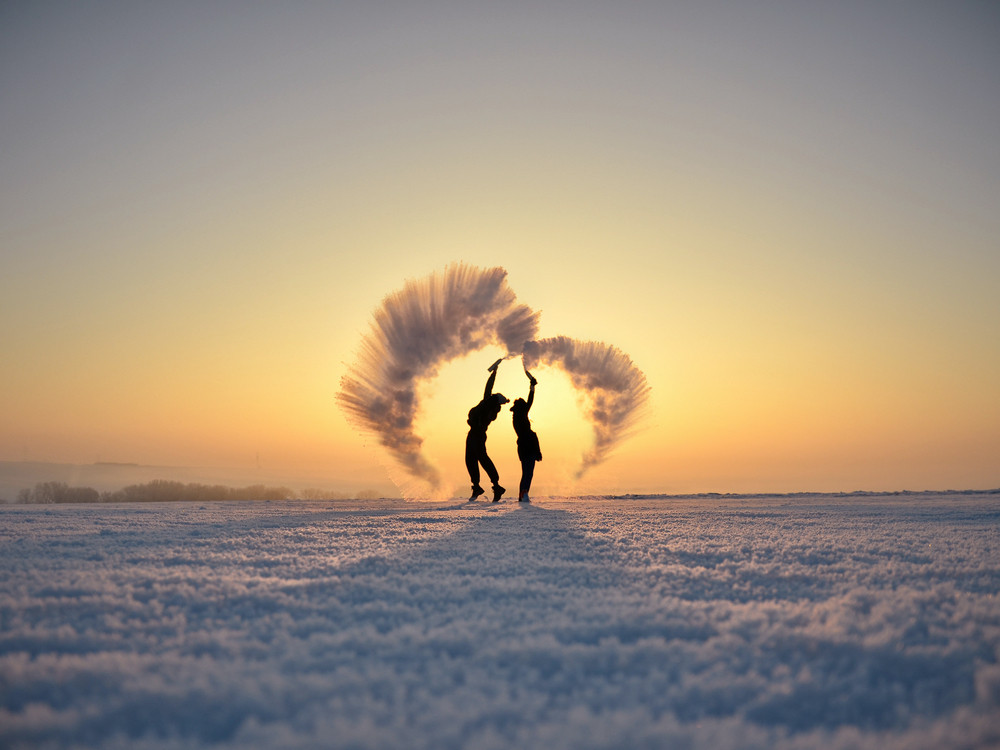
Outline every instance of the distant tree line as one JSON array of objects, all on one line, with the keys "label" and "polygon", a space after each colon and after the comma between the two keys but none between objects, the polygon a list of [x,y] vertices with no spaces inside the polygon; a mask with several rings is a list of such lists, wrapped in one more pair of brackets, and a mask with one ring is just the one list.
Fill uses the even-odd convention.
[{"label": "distant tree line", "polygon": [[241,488],[234,488],[221,485],[208,485],[162,480],[154,480],[144,484],[131,485],[117,491],[101,493],[91,487],[72,487],[62,482],[44,482],[36,484],[34,488],[21,490],[17,497],[17,502],[23,504],[154,502],[172,502],[177,501],[204,502],[244,500],[283,500],[296,498],[295,492],[285,487],[269,487],[262,485],[254,485]]},{"label": "distant tree line", "polygon": [[53,504],[58,503],[90,503],[99,502],[101,498],[99,491],[89,487],[71,487],[62,482],[42,482],[35,485],[34,489],[22,489],[17,496],[17,503]]}]

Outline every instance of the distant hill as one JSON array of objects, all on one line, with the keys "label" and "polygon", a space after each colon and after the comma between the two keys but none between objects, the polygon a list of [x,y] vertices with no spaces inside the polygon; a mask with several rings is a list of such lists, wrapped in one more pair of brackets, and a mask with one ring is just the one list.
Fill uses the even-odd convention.
[{"label": "distant hill", "polygon": [[368,492],[381,496],[395,496],[396,490],[387,482],[367,482],[359,486],[356,480],[350,483],[332,478],[274,472],[253,468],[237,469],[205,467],[152,466],[133,463],[103,462],[91,464],[70,464],[46,462],[0,462],[0,502],[13,503],[21,490],[30,489],[43,482],[61,482],[74,487],[90,487],[101,493],[117,491],[129,485],[145,484],[156,480],[240,487],[263,484],[286,486],[298,491],[316,487],[335,492],[353,494]]}]

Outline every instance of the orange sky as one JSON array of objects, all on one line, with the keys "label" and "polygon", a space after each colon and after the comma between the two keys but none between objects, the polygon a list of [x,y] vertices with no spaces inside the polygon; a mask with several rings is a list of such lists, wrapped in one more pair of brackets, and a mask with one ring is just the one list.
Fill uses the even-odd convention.
[{"label": "orange sky", "polygon": [[[653,387],[644,428],[580,485],[567,478],[590,437],[563,374],[543,371],[533,418],[547,457],[536,473],[536,492],[647,492],[985,488],[1000,486],[1000,209],[998,13],[987,6],[828,9],[822,17],[766,2],[749,9],[691,6],[489,10],[443,5],[432,11],[407,8],[128,8],[102,5],[4,8],[0,26],[0,460],[107,461],[227,468],[238,482],[259,474],[351,490],[395,491],[374,441],[353,431],[334,401],[339,383],[382,296],[453,261],[506,268],[518,298],[541,313],[541,335],[603,340],[628,352]],[[480,396],[486,367],[499,352],[485,351],[445,368],[428,390],[423,428],[429,451],[457,493],[467,484],[461,455],[465,414]],[[513,432],[498,422],[489,437],[503,475],[515,483]]]}]

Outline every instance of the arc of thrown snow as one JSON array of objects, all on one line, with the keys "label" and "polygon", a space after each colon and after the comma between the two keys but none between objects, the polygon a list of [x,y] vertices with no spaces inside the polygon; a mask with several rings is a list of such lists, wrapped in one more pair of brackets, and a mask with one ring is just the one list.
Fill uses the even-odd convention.
[{"label": "arc of thrown snow", "polygon": [[594,429],[594,443],[583,455],[575,475],[578,480],[591,468],[603,461],[620,442],[632,434],[647,405],[650,388],[642,371],[634,364],[629,356],[615,346],[595,341],[580,341],[564,336],[526,342],[522,359],[527,370],[541,364],[560,367],[568,374],[575,388],[586,396],[587,416]]},{"label": "arc of thrown snow", "polygon": [[603,342],[579,341],[563,336],[536,340],[539,313],[518,302],[506,280],[507,272],[499,267],[484,269],[457,263],[418,281],[408,281],[400,290],[386,296],[375,313],[370,330],[362,339],[358,358],[343,377],[337,398],[352,424],[371,433],[409,475],[439,488],[441,475],[422,453],[423,440],[415,431],[419,382],[435,377],[441,365],[490,345],[499,345],[514,356],[520,354],[527,369],[542,364],[557,366],[567,372],[574,386],[585,395],[588,418],[594,429],[594,445],[583,455],[577,478],[605,459],[618,443],[631,433],[646,404],[649,390],[645,377],[624,352]]},{"label": "arc of thrown snow", "polygon": [[501,267],[483,269],[463,264],[454,264],[421,280],[408,281],[401,289],[386,296],[375,313],[369,332],[362,338],[359,357],[343,377],[337,399],[355,425],[376,435],[379,442],[408,473],[436,487],[440,485],[439,471],[423,456],[422,440],[414,428],[418,405],[417,387],[420,382],[434,377],[442,364],[492,344],[520,353],[524,342],[536,336],[539,314],[517,301],[506,280],[507,272]]}]

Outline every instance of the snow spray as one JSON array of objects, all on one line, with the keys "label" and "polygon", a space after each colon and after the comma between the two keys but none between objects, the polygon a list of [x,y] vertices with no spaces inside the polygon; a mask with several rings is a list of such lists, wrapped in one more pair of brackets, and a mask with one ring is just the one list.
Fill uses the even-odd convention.
[{"label": "snow spray", "polygon": [[418,281],[407,281],[401,289],[386,296],[375,313],[370,332],[362,338],[359,356],[343,377],[337,399],[353,424],[373,434],[408,475],[438,488],[441,484],[440,472],[422,455],[422,439],[415,430],[419,384],[436,376],[441,365],[490,345],[500,346],[508,352],[504,359],[521,355],[527,370],[537,364],[561,366],[569,375],[573,385],[587,396],[587,416],[595,430],[595,444],[584,455],[576,477],[606,458],[610,450],[629,433],[646,401],[649,389],[643,374],[619,349],[599,342],[582,342],[561,336],[536,341],[539,313],[520,303],[507,283],[507,271],[499,267],[484,269],[458,263]]},{"label": "snow spray", "polygon": [[582,462],[575,475],[578,480],[589,469],[603,461],[617,444],[632,433],[648,399],[649,389],[644,375],[626,354],[616,347],[601,342],[589,341],[582,342],[563,336],[524,343],[523,362],[527,371],[539,364],[558,366],[567,372],[574,386],[587,396],[587,416],[594,429],[594,445],[583,454]]}]

